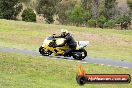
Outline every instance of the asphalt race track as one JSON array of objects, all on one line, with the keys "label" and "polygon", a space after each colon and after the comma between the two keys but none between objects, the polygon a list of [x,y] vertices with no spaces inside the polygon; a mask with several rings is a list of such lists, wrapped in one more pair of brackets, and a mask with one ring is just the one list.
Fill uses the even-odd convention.
[{"label": "asphalt race track", "polygon": [[[87,57],[83,60],[78,62],[87,63],[91,63],[103,65],[112,66],[119,67],[128,68],[132,68],[132,62],[123,61],[117,60],[107,59],[99,58],[95,58]],[[39,52],[28,50],[26,50],[22,49],[24,50],[13,48],[0,48],[0,52],[16,53],[17,53],[29,55],[36,56],[41,56],[39,53]],[[72,58],[65,58],[62,56],[51,56],[49,57],[59,58],[63,58],[67,60],[71,60],[70,61],[74,59]]]}]

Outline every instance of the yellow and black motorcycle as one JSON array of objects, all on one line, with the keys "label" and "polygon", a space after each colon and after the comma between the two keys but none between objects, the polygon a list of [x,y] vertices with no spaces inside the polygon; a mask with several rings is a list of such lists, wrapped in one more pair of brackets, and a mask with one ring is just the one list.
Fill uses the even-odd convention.
[{"label": "yellow and black motorcycle", "polygon": [[[50,56],[51,54],[57,56],[63,56],[64,52],[69,49],[69,47],[66,43],[64,46],[60,47],[56,47],[56,45],[60,45],[64,43],[65,39],[63,38],[55,38],[54,35],[55,34],[48,36],[44,41],[42,45],[39,49],[40,54],[42,54],[44,56]],[[87,55],[87,51],[83,48],[86,47],[89,43],[89,41],[77,41],[77,46],[75,50],[68,55],[68,57],[72,57],[77,60],[81,60],[85,58]]]}]

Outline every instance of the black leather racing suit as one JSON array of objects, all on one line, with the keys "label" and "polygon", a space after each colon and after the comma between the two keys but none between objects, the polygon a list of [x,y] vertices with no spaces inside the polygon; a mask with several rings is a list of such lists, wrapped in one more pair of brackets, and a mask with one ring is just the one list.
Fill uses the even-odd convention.
[{"label": "black leather racing suit", "polygon": [[70,33],[69,33],[65,36],[63,35],[55,37],[58,38],[65,38],[66,39],[62,45],[58,45],[60,46],[58,47],[63,46],[66,44],[68,44],[70,48],[70,49],[64,52],[64,56],[67,56],[76,49],[77,45],[76,41],[74,39]]}]

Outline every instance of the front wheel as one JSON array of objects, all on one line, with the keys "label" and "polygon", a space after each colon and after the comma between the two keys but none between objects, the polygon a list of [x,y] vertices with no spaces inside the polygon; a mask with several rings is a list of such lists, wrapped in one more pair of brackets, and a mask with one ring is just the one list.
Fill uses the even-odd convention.
[{"label": "front wheel", "polygon": [[40,54],[44,56],[48,56],[52,54],[52,52],[50,51],[45,51],[43,47],[41,46],[39,49]]},{"label": "front wheel", "polygon": [[77,51],[75,51],[74,55],[73,53],[73,58],[77,60],[81,60],[85,58],[87,55],[87,51],[85,49],[81,49]]}]

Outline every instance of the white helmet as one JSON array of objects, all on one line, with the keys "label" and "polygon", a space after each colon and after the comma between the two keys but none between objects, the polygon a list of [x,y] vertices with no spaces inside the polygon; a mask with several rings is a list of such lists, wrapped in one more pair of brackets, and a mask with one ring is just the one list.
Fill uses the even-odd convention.
[{"label": "white helmet", "polygon": [[67,33],[65,34],[69,33],[68,30],[64,29],[61,29],[61,33]]},{"label": "white helmet", "polygon": [[61,35],[65,37],[66,35],[67,37],[68,32],[69,34],[68,30],[64,29],[61,29]]}]

